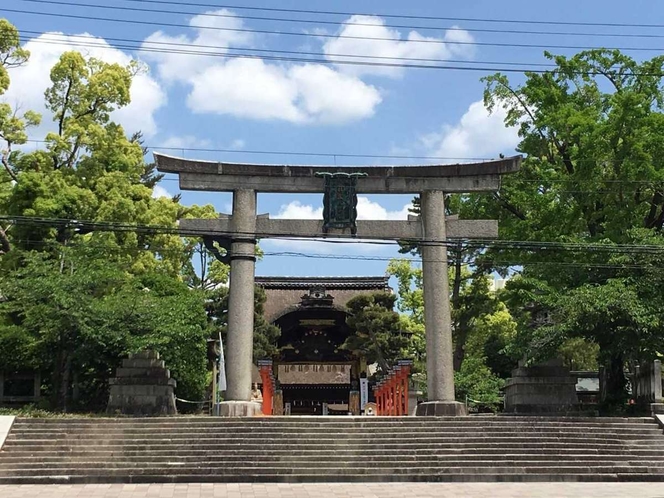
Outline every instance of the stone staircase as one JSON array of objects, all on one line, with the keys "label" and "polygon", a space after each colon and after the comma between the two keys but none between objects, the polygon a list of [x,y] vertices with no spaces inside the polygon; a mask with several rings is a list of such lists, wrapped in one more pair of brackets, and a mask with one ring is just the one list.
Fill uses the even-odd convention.
[{"label": "stone staircase", "polygon": [[17,419],[0,453],[0,484],[39,483],[265,482],[512,481],[664,481],[664,434],[651,418],[555,418],[503,416],[497,417],[431,418],[272,417],[268,418],[224,419],[207,417],[64,419]]}]

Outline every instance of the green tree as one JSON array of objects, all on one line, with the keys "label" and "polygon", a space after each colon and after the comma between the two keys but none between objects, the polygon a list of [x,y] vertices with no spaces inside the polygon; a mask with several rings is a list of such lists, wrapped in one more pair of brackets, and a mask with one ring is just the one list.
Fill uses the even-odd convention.
[{"label": "green tree", "polygon": [[[664,223],[664,168],[660,160],[664,146],[664,127],[662,75],[664,56],[640,63],[616,50],[592,50],[570,57],[546,55],[557,67],[541,74],[526,73],[526,82],[513,86],[505,75],[497,74],[486,78],[485,103],[489,111],[502,106],[507,112],[505,125],[518,127],[521,140],[518,150],[527,155],[520,172],[505,178],[500,194],[468,197],[476,215],[500,219],[501,237],[506,239],[607,244],[607,251],[524,251],[516,249],[494,253],[494,261],[520,262],[527,282],[541,281],[531,286],[542,293],[509,309],[529,308],[536,314],[549,316],[554,322],[531,320],[531,342],[547,349],[550,343],[562,344],[569,335],[580,335],[600,346],[599,356],[608,374],[609,399],[624,398],[623,367],[627,361],[639,361],[651,354],[653,336],[662,331],[650,304],[663,287],[644,289],[643,271],[626,267],[627,255],[609,247],[616,244],[640,244],[646,238],[661,240]],[[602,300],[617,298],[619,291],[624,293],[624,301],[614,300],[615,309],[608,309]],[[656,263],[646,255],[638,263],[646,268]],[[549,333],[554,339],[542,340]],[[655,286],[662,282],[650,279]]]},{"label": "green tree", "polygon": [[407,353],[410,340],[410,332],[402,329],[403,324],[398,313],[394,311],[396,295],[385,292],[378,292],[369,294],[359,295],[349,300],[346,306],[349,312],[347,324],[354,331],[345,341],[340,348],[351,352],[356,355],[365,357],[368,363],[377,363],[384,375]]},{"label": "green tree", "polygon": [[134,276],[127,272],[127,268],[99,256],[92,256],[83,249],[69,250],[64,264],[45,253],[23,253],[19,258],[15,253],[16,267],[0,275],[0,293],[4,296],[0,308],[0,352],[14,348],[21,353],[3,357],[7,362],[5,368],[34,368],[52,374],[45,384],[53,406],[67,411],[73,407],[102,409],[108,398],[107,383],[123,357],[130,353],[149,348],[160,351],[179,384],[177,393],[184,397],[201,397],[206,386],[206,342],[208,331],[202,296],[170,277],[158,274]]}]

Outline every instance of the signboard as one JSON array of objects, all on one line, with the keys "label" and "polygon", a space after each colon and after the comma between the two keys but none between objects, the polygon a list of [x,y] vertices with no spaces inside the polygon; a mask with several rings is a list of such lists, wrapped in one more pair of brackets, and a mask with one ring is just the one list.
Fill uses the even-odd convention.
[{"label": "signboard", "polygon": [[364,410],[368,402],[368,379],[366,378],[360,378],[360,410]]},{"label": "signboard", "polygon": [[351,367],[350,364],[278,364],[278,379],[281,385],[298,384],[350,384]]}]

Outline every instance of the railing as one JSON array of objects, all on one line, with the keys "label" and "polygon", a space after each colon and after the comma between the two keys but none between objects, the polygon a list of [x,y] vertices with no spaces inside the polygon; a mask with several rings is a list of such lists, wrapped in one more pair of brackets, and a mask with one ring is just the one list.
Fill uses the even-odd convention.
[{"label": "railing", "polygon": [[408,411],[409,395],[409,377],[412,365],[412,361],[408,360],[400,360],[397,366],[392,369],[384,379],[377,383],[374,389],[378,416],[400,416],[409,415]]},{"label": "railing", "polygon": [[664,401],[662,398],[662,367],[660,359],[635,367],[634,374],[632,380],[633,397],[637,403],[661,403]]}]

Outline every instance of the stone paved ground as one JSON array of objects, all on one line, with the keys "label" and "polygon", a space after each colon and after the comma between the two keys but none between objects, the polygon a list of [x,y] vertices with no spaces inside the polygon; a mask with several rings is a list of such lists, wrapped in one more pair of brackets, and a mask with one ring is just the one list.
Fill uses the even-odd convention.
[{"label": "stone paved ground", "polygon": [[516,483],[421,484],[386,484],[161,484],[139,485],[128,484],[106,485],[0,485],[0,498],[226,498],[418,498],[477,498],[481,497],[502,498],[664,498],[664,486],[659,483]]}]

